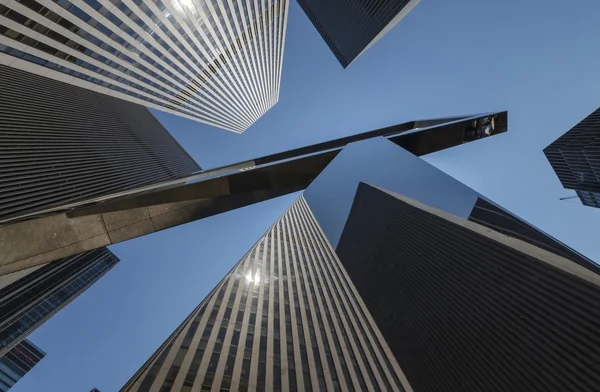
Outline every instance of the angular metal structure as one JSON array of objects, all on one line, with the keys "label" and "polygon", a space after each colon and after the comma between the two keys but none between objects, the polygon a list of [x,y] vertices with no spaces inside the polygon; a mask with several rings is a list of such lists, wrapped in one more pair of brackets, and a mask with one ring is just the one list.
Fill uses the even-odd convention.
[{"label": "angular metal structure", "polygon": [[39,362],[47,355],[32,343],[26,339],[22,341],[6,354],[0,357],[0,392],[7,392]]},{"label": "angular metal structure", "polygon": [[[422,155],[505,132],[507,128],[507,112],[500,112],[475,116],[466,116],[409,122],[276,154],[237,164],[202,172],[192,176],[104,196],[82,202],[78,202],[42,211],[43,216],[33,214],[28,221],[0,226],[0,245],[5,251],[0,254],[0,276],[89,250],[119,242],[287,194],[305,189],[346,148],[355,142],[379,139],[392,141],[394,147],[399,146],[417,155]],[[31,238],[38,239],[32,243]]]},{"label": "angular metal structure", "polygon": [[278,101],[289,0],[247,2],[190,0],[133,1],[123,0],[59,0],[55,1],[27,0],[9,0],[0,2],[0,63],[56,80],[236,132],[241,133]]}]

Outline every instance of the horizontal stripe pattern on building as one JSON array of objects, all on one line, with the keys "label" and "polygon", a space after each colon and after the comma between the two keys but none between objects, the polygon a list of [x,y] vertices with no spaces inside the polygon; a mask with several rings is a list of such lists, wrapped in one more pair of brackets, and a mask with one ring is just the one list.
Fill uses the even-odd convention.
[{"label": "horizontal stripe pattern on building", "polygon": [[77,297],[115,265],[119,260],[113,253],[106,248],[100,248],[74,256],[63,258],[48,264],[42,268],[38,269],[0,290],[0,355],[4,354],[56,313]]},{"label": "horizontal stripe pattern on building", "polygon": [[235,132],[242,132],[274,105],[278,99],[289,0],[260,1],[146,0],[9,0],[0,2],[0,63],[168,112]]},{"label": "horizontal stripe pattern on building", "polygon": [[174,179],[196,172],[201,169],[150,112],[142,106],[6,66],[0,65],[0,155],[0,221],[46,209]]},{"label": "horizontal stripe pattern on building", "polygon": [[598,108],[551,144],[544,149],[544,153],[563,186],[568,189],[576,190],[583,204],[594,207],[600,207],[600,159],[600,108]]},{"label": "horizontal stripe pattern on building", "polygon": [[340,258],[413,388],[421,392],[440,391],[597,391],[600,380],[597,370],[600,356],[600,317],[597,304],[600,300],[600,276],[566,259],[523,242],[400,196],[361,183],[337,250]]},{"label": "horizontal stripe pattern on building", "polygon": [[404,378],[390,351],[315,220],[304,199],[300,197],[211,293],[124,387],[121,391],[326,391],[402,391]]}]

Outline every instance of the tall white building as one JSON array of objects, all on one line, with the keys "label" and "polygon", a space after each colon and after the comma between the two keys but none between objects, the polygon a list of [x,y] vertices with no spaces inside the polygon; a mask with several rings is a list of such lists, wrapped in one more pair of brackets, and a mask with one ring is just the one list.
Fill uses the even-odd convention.
[{"label": "tall white building", "polygon": [[235,132],[241,133],[275,104],[278,100],[289,0],[0,0],[0,63],[174,114]]}]

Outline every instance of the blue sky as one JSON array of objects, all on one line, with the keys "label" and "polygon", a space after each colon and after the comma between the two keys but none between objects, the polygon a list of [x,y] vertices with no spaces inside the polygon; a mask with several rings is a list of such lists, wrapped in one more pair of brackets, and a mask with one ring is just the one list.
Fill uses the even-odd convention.
[{"label": "blue sky", "polygon": [[[600,57],[596,49],[599,34],[600,2],[588,0],[557,1],[527,0],[424,0],[393,30],[346,70],[342,69],[296,3],[291,0],[279,103],[242,136],[158,112],[157,116],[204,169],[419,118],[509,110],[509,133],[437,153],[426,160],[594,260],[600,260],[600,251],[594,244],[600,228],[600,211],[557,199],[573,193],[563,190],[542,153],[543,148],[600,105],[597,83],[600,76]],[[47,357],[13,388],[15,392],[42,390],[46,391],[81,392],[96,387],[105,392],[117,391],[294,199],[292,195],[165,231],[110,247],[122,260],[111,272],[31,336],[33,342],[47,352]],[[439,184],[431,184],[434,193]]]}]

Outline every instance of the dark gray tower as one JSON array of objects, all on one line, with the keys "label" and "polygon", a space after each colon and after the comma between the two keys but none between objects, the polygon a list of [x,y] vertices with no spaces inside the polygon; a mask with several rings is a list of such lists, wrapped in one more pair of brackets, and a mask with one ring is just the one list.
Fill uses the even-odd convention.
[{"label": "dark gray tower", "polygon": [[46,212],[51,209],[66,207],[71,203],[85,201],[96,201],[106,196],[178,178],[201,169],[147,109],[142,106],[89,90],[6,66],[0,65],[0,133],[2,140],[0,147],[0,223]]},{"label": "dark gray tower", "polygon": [[598,390],[598,372],[600,316],[597,305],[600,300],[600,275],[564,257],[556,250],[547,251],[516,238],[510,237],[471,221],[465,220],[399,195],[361,183],[337,249],[339,257],[412,387],[417,391],[587,391]]},{"label": "dark gray tower", "polygon": [[298,0],[299,4],[343,67],[345,68],[389,31],[418,4],[420,0]]},{"label": "dark gray tower", "polygon": [[544,153],[563,186],[567,189],[575,190],[578,196],[584,205],[600,208],[600,107],[559,138],[544,149]]},{"label": "dark gray tower", "polygon": [[100,248],[87,252],[55,261],[28,274],[0,290],[0,356],[7,352],[93,284],[120,260],[106,248]]},{"label": "dark gray tower", "polygon": [[125,386],[122,391],[402,391],[411,389],[380,333],[304,200],[301,196],[167,340]]}]

